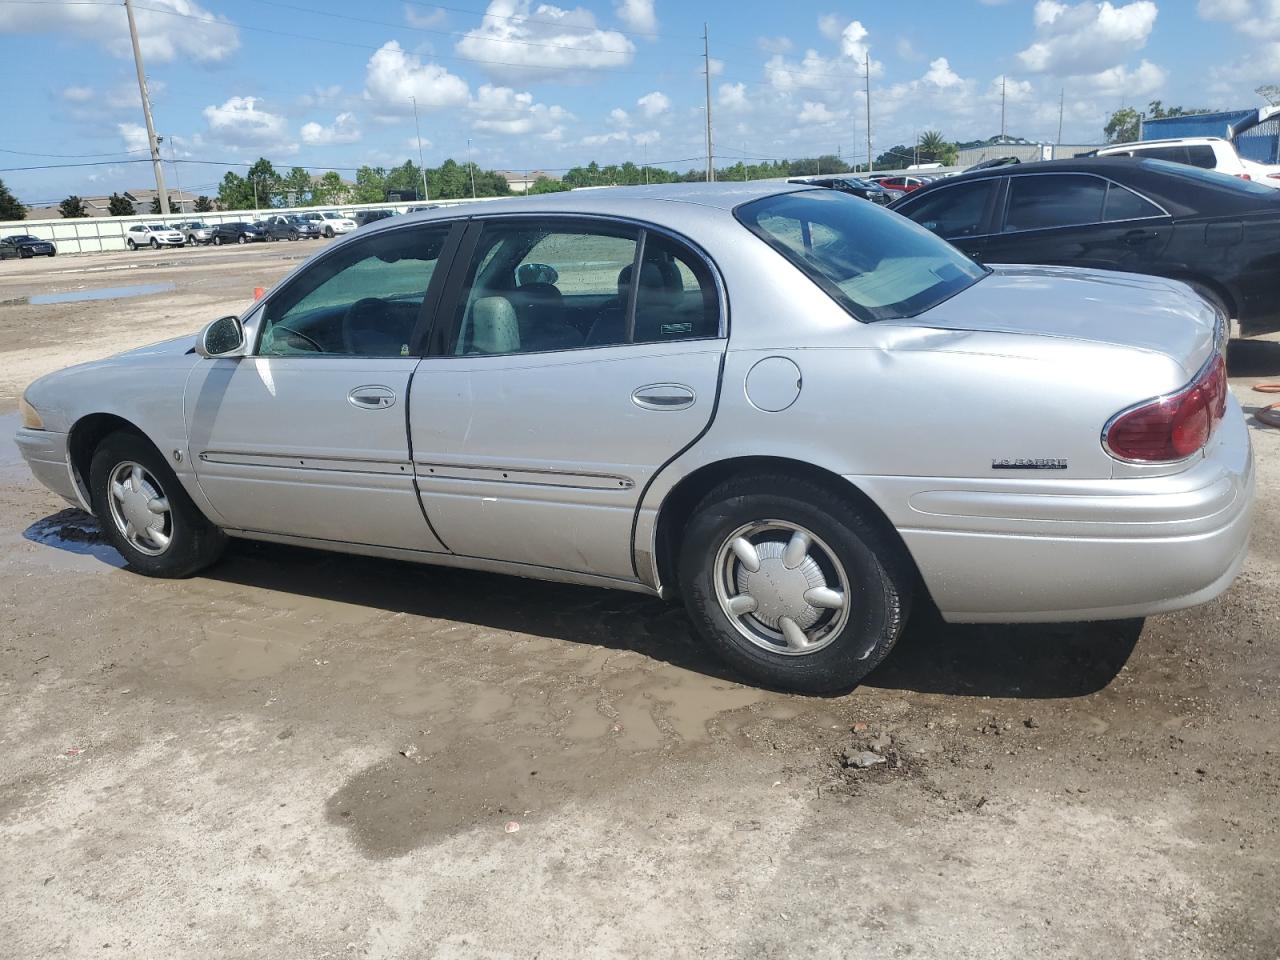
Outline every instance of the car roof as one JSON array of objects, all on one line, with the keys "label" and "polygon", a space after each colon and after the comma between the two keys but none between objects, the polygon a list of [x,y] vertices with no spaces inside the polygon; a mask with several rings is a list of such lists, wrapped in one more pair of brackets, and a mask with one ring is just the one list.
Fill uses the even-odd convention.
[{"label": "car roof", "polygon": [[1096,148],[1100,151],[1107,150],[1130,149],[1155,146],[1199,143],[1227,142],[1224,138],[1213,136],[1191,136],[1185,137],[1158,139],[1109,144]]},{"label": "car roof", "polygon": [[1280,203],[1280,190],[1262,186],[1257,193],[1239,188],[1240,184],[1225,174],[1206,177],[1211,172],[1173,162],[1124,156],[1115,156],[1026,163],[985,169],[935,181],[910,194],[900,202],[904,208],[941,189],[949,189],[955,185],[990,179],[1032,176],[1056,173],[1081,173],[1102,176],[1129,187],[1154,200],[1175,216],[1251,212]]}]

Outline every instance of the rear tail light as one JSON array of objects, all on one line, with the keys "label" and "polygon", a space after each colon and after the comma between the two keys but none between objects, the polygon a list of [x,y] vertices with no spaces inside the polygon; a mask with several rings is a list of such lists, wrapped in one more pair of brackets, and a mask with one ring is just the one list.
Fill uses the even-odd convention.
[{"label": "rear tail light", "polygon": [[1148,401],[1120,413],[1109,422],[1104,433],[1105,447],[1112,456],[1124,461],[1142,463],[1172,462],[1188,458],[1203,448],[1226,413],[1228,387],[1225,362],[1221,353],[1216,353],[1192,382],[1174,394]]},{"label": "rear tail light", "polygon": [[1241,173],[1236,175],[1240,179],[1247,181],[1251,181],[1252,179],[1251,175],[1247,173]]}]

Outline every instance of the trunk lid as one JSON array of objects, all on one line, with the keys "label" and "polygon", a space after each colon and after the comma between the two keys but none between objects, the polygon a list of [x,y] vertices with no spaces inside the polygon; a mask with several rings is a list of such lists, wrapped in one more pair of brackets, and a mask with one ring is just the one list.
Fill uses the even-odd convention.
[{"label": "trunk lid", "polygon": [[1156,352],[1175,360],[1190,379],[1204,364],[1218,345],[1218,317],[1216,311],[1190,288],[1179,281],[1145,275],[1067,267],[1023,265],[995,265],[991,274],[948,300],[913,318],[890,322],[942,329],[1035,335],[1101,343]]}]

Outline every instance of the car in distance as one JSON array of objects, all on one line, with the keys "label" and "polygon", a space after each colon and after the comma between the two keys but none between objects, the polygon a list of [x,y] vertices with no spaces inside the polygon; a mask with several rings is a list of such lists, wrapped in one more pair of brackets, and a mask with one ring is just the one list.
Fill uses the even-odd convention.
[{"label": "car in distance", "polygon": [[868,200],[881,205],[887,205],[902,194],[892,192],[879,184],[850,175],[839,175],[789,178],[788,182],[832,189]]},{"label": "car in distance", "polygon": [[1124,156],[1173,162],[1208,169],[1247,180],[1253,180],[1268,186],[1280,188],[1280,166],[1262,164],[1240,157],[1234,144],[1225,139],[1217,137],[1188,137],[1116,144],[1106,146],[1090,152],[1089,156]]},{"label": "car in distance", "polygon": [[259,225],[241,221],[216,224],[212,232],[212,241],[215,246],[230,243],[244,244],[250,242],[266,241],[268,236],[265,230]]},{"label": "car in distance", "polygon": [[396,215],[394,210],[384,209],[379,209],[375,210],[362,210],[357,212],[355,216],[355,221],[358,227],[363,227],[375,222],[392,217]]},{"label": "car in distance", "polygon": [[305,216],[295,214],[284,217],[297,233],[298,237],[302,239],[319,239],[322,235],[319,224]]},{"label": "car in distance", "polygon": [[207,224],[201,221],[180,222],[176,227],[184,236],[188,244],[195,245],[202,245],[210,243],[212,239],[212,228]]},{"label": "car in distance", "polygon": [[1187,282],[1236,321],[1241,335],[1280,328],[1280,275],[1274,267],[1280,260],[1280,191],[1192,166],[1157,160],[1098,158],[1043,162],[991,169],[944,180],[894,203],[892,209],[921,224],[983,263],[1056,264],[1163,276]]},{"label": "car in distance", "polygon": [[884,189],[897,191],[908,194],[920,189],[932,182],[931,178],[919,176],[877,175],[866,178],[877,183]]},{"label": "car in distance", "polygon": [[314,218],[318,217],[320,232],[324,237],[331,238],[351,232],[358,228],[356,221],[339,213],[332,211],[322,211],[315,214],[307,215]]},{"label": "car in distance", "polygon": [[312,237],[319,237],[319,230],[300,217],[281,215],[274,215],[253,224],[266,233],[268,240],[277,241],[282,239],[292,241],[296,241],[303,236]]},{"label": "car in distance", "polygon": [[56,246],[53,242],[30,235],[11,235],[0,240],[0,259],[23,259],[38,256],[45,256],[52,257],[56,255]]},{"label": "car in distance", "polygon": [[430,210],[438,209],[443,205],[439,204],[429,203],[411,205],[407,208],[406,213],[415,213],[424,212]]},{"label": "car in distance", "polygon": [[766,684],[816,693],[849,689],[889,653],[916,598],[928,597],[949,621],[1052,621],[1138,617],[1204,602],[1228,587],[1246,552],[1254,484],[1249,432],[1224,380],[1225,319],[1181,282],[1060,267],[983,267],[906,218],[837,191],[774,183],[656,186],[526,197],[385,220],[324,249],[241,315],[212,320],[194,344],[186,337],[44,376],[25,391],[17,443],[38,480],[99,518],[106,537],[137,573],[185,577],[214,562],[232,536],[681,597],[701,637],[738,670]]},{"label": "car in distance", "polygon": [[129,250],[134,250],[143,246],[149,246],[154,249],[166,246],[181,247],[185,245],[186,239],[182,232],[171,226],[161,223],[131,225],[126,233],[125,243]]}]

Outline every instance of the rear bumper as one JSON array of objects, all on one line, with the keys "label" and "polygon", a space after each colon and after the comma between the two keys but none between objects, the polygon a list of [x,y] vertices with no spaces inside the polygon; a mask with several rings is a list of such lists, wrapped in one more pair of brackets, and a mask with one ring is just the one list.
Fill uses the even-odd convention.
[{"label": "rear bumper", "polygon": [[67,434],[50,431],[22,428],[17,431],[15,439],[18,448],[35,478],[43,485],[76,506],[84,508],[67,456]]},{"label": "rear bumper", "polygon": [[[1205,603],[1229,588],[1247,553],[1254,496],[1254,463],[1247,428],[1235,401],[1202,462],[1174,476],[1095,481],[1031,481],[980,488],[974,481],[919,487],[889,511],[944,618],[952,622],[1052,622],[1143,617]],[[877,499],[874,480],[868,494]]]}]

